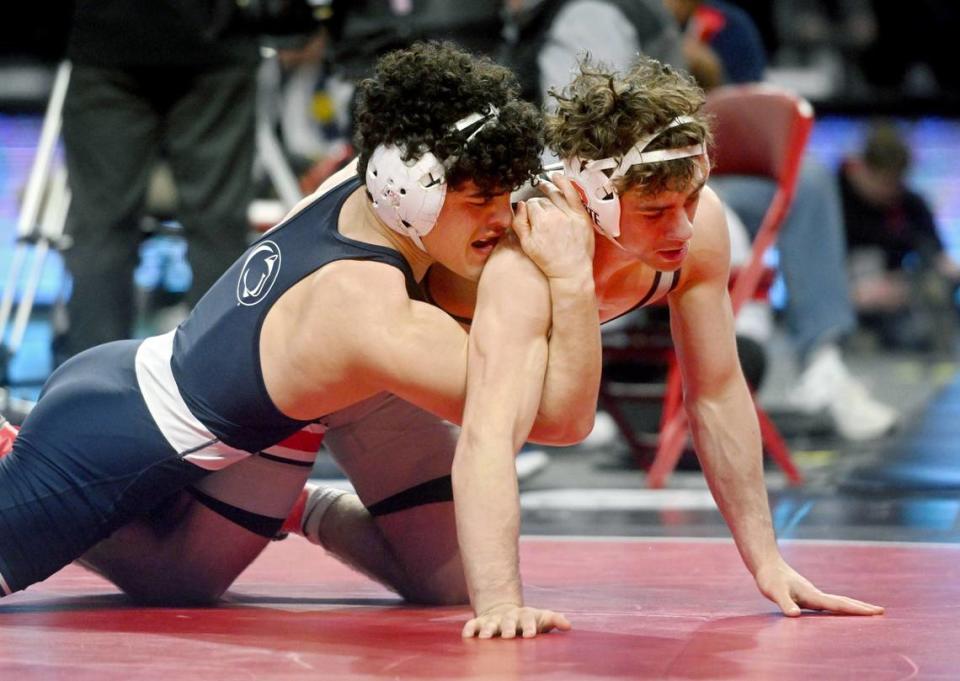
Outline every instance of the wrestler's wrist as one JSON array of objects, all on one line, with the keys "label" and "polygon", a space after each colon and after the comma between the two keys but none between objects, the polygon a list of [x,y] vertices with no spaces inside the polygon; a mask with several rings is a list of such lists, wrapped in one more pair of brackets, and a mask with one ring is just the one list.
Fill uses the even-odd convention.
[{"label": "wrestler's wrist", "polygon": [[523,607],[523,598],[518,596],[517,597],[505,598],[477,599],[474,605],[473,609],[476,615],[479,616],[490,614],[499,611]]},{"label": "wrestler's wrist", "polygon": [[552,294],[563,293],[577,294],[582,293],[594,293],[595,286],[592,269],[592,264],[584,267],[570,270],[572,271],[547,276],[548,282]]},{"label": "wrestler's wrist", "polygon": [[764,550],[755,552],[749,556],[745,556],[745,563],[750,573],[755,577],[763,570],[775,566],[786,563],[785,562],[775,543],[773,546],[765,548]]},{"label": "wrestler's wrist", "polygon": [[522,588],[519,576],[512,578],[489,580],[484,584],[474,586],[471,590],[471,603],[475,612],[480,613],[487,612],[495,608],[507,605],[522,607],[523,603],[523,597]]}]

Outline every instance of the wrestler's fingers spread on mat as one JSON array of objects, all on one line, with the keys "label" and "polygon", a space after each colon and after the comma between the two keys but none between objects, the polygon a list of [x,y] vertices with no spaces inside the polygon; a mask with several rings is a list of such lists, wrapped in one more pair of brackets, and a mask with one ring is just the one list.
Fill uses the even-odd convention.
[{"label": "wrestler's fingers spread on mat", "polygon": [[489,611],[468,621],[462,631],[462,636],[466,638],[476,637],[487,639],[498,635],[502,638],[514,638],[519,633],[524,638],[533,638],[539,633],[545,633],[555,629],[566,631],[571,628],[570,622],[561,614],[548,610],[541,610],[536,608],[511,606],[497,608],[493,612]]},{"label": "wrestler's fingers spread on mat", "polygon": [[814,589],[812,593],[798,594],[796,599],[801,606],[809,609],[820,610],[839,614],[854,615],[878,615],[884,612],[883,607],[870,604],[847,597],[838,595],[824,593]]},{"label": "wrestler's fingers spread on mat", "polygon": [[774,594],[767,594],[768,597],[777,604],[785,615],[789,617],[798,617],[801,613],[801,608],[790,596],[789,592],[785,589]]},{"label": "wrestler's fingers spread on mat", "polygon": [[504,615],[500,625],[500,634],[501,638],[510,639],[515,638],[521,623],[522,619],[519,612],[512,612]]},{"label": "wrestler's fingers spread on mat", "polygon": [[[462,631],[462,636],[465,638],[478,637],[482,639],[488,639],[501,633],[501,627],[504,621],[506,615],[506,611],[502,609],[498,609],[494,614],[485,613],[473,618],[467,622]],[[514,616],[514,631],[516,628],[516,616]],[[514,613],[517,608],[513,608]]]},{"label": "wrestler's fingers spread on mat", "polygon": [[569,631],[572,627],[571,623],[563,614],[548,610],[540,611],[538,627],[539,632],[544,633],[548,632],[555,628],[561,631]]}]

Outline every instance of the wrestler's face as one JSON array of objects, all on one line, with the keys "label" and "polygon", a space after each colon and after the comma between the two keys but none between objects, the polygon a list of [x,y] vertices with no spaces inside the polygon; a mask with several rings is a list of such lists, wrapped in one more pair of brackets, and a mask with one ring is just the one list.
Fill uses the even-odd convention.
[{"label": "wrestler's face", "polygon": [[686,256],[693,233],[693,224],[697,210],[701,191],[706,182],[708,171],[706,167],[684,191],[664,191],[654,194],[644,192],[642,187],[632,187],[621,195],[620,237],[616,240],[629,254],[653,268],[663,271],[673,271],[681,267]]},{"label": "wrestler's face", "polygon": [[489,196],[481,193],[475,184],[468,181],[456,189],[448,188],[435,228],[422,239],[428,253],[438,262],[460,276],[473,281],[478,280],[482,269],[497,243],[511,225],[513,216],[509,192]]}]

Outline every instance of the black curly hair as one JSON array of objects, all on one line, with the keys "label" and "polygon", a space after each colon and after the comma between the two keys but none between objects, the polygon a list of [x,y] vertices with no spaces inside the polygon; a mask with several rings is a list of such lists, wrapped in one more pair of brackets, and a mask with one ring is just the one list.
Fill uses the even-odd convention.
[{"label": "black curly hair", "polygon": [[[561,158],[577,157],[590,160],[623,156],[641,137],[662,128],[678,116],[690,116],[694,121],[669,129],[650,142],[648,150],[675,148],[699,143],[710,144],[711,138],[707,117],[702,111],[706,95],[692,78],[656,60],[641,55],[626,73],[619,73],[586,57],[580,60],[579,75],[562,91],[551,90],[550,94],[557,102],[556,112],[546,118],[547,144]],[[618,182],[621,193],[630,187],[640,186],[645,193],[654,194],[666,189],[679,191],[687,187],[699,170],[694,157],[634,166]]]},{"label": "black curly hair", "polygon": [[[487,58],[472,55],[447,42],[420,42],[390,53],[378,60],[373,77],[361,81],[358,86],[355,114],[355,144],[358,151],[358,175],[365,178],[367,165],[377,145],[394,144],[404,150],[406,161],[429,151],[443,162],[453,159],[446,172],[447,185],[455,189],[471,179],[485,195],[493,195],[517,188],[533,178],[540,171],[543,142],[543,118],[535,107],[519,99],[519,88],[513,73]],[[488,113],[491,105],[499,109],[499,115],[466,144],[464,134],[454,131],[454,123],[472,113]]]}]

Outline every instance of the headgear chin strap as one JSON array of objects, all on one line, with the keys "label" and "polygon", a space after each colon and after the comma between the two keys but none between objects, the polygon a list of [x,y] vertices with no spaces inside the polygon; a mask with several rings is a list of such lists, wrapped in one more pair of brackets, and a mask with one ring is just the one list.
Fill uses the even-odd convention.
[{"label": "headgear chin strap", "polygon": [[675,127],[694,122],[691,116],[678,116],[665,126],[643,137],[620,158],[609,157],[604,159],[588,160],[572,157],[563,161],[565,175],[580,185],[586,206],[599,232],[612,240],[620,236],[620,203],[615,181],[627,173],[635,165],[668,161],[702,155],[707,151],[702,143],[676,148],[645,151],[646,147],[663,133]]},{"label": "headgear chin strap", "polygon": [[[412,239],[421,250],[425,250],[422,240],[434,227],[443,205],[447,187],[445,173],[458,159],[454,155],[442,162],[429,150],[407,161],[403,161],[404,149],[395,145],[379,145],[374,151],[367,166],[365,184],[374,209],[380,219],[390,228]],[[463,143],[467,144],[489,123],[497,119],[499,112],[493,105],[489,105],[487,114],[473,113],[459,120],[454,124],[453,129],[464,136]]]}]

